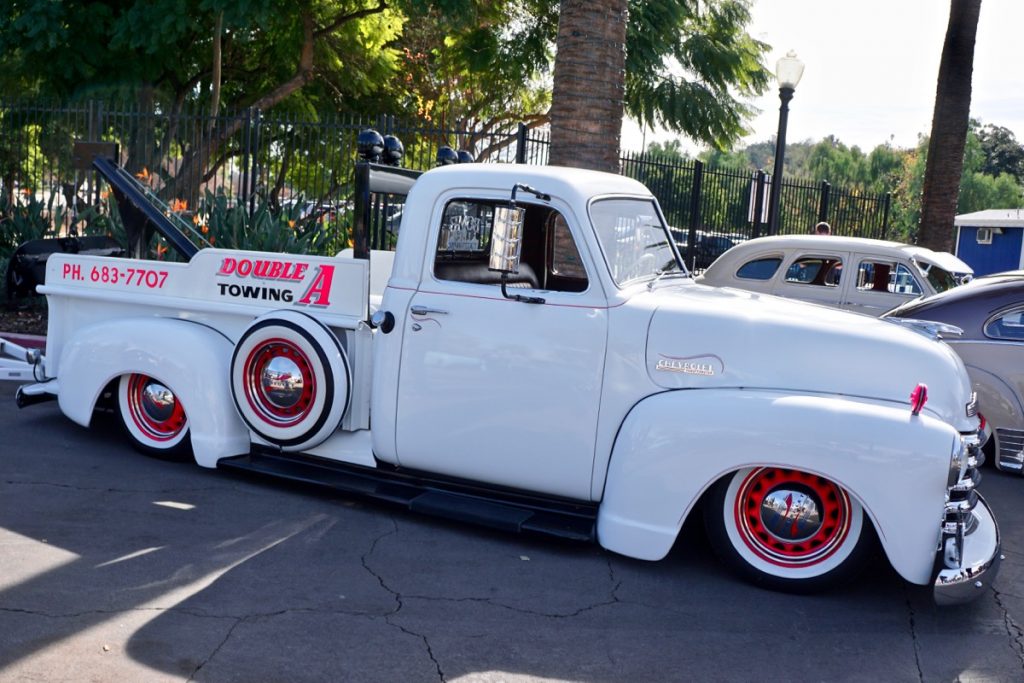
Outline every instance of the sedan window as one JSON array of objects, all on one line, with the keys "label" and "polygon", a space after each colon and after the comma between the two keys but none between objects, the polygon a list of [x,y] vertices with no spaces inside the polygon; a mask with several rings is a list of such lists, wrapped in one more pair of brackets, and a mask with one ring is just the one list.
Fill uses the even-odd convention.
[{"label": "sedan window", "polygon": [[1024,309],[1018,308],[1002,314],[990,320],[986,325],[984,331],[985,335],[991,338],[998,339],[1018,341],[1024,341]]},{"label": "sedan window", "polygon": [[769,257],[750,261],[740,267],[736,274],[737,278],[757,280],[769,280],[776,272],[782,261],[781,257]]},{"label": "sedan window", "polygon": [[825,257],[802,257],[794,262],[788,269],[786,273],[786,282],[796,284],[805,284],[832,287],[839,285],[842,268],[841,259]]}]

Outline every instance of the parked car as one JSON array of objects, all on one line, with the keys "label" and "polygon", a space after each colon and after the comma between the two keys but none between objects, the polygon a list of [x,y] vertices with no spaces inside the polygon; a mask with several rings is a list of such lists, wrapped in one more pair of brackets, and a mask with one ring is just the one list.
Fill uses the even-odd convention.
[{"label": "parked car", "polygon": [[958,327],[962,334],[949,330],[938,333],[958,354],[966,366],[978,398],[979,409],[986,419],[994,435],[985,446],[999,470],[1024,474],[1024,270],[980,277],[966,285],[929,297],[906,303],[886,313],[883,317],[933,321]]},{"label": "parked car", "polygon": [[908,300],[945,291],[969,279],[974,273],[969,266],[952,254],[900,243],[873,239],[814,235],[788,235],[757,238],[736,245],[721,256],[697,279],[705,284],[732,287],[797,299],[876,316]]},{"label": "parked car", "polygon": [[738,244],[747,240],[747,237],[741,234],[722,234],[698,230],[696,234],[695,249],[692,253],[688,248],[688,230],[682,230],[672,229],[672,234],[680,252],[684,257],[686,265],[691,271],[699,272],[707,268],[721,255]]}]

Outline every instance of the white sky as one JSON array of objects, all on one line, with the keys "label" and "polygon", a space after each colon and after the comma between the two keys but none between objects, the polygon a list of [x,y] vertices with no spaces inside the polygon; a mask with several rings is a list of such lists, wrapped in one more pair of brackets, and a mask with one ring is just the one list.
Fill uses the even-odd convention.
[{"label": "white sky", "polygon": [[[749,33],[773,47],[765,60],[770,69],[790,49],[807,65],[790,106],[786,142],[816,141],[832,133],[843,143],[867,151],[890,140],[897,147],[915,147],[919,134],[929,134],[939,61],[949,14],[950,0],[754,0]],[[1020,0],[983,0],[975,52],[971,116],[987,123],[1008,127],[1024,144],[1024,3]],[[753,103],[762,113],[748,124],[754,132],[743,143],[765,141],[775,135],[778,126],[779,92],[773,81],[768,92]],[[674,135],[659,131],[642,133],[637,125],[628,122],[623,131],[622,149],[639,150],[645,141],[674,139]],[[697,147],[684,139],[684,148],[693,151]]]}]

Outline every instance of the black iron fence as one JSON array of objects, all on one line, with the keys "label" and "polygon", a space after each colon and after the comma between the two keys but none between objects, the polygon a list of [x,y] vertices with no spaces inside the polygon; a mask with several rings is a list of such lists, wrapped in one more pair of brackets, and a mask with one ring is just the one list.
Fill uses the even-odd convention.
[{"label": "black iron fence", "polygon": [[[404,166],[422,170],[434,165],[436,152],[442,145],[468,150],[479,162],[547,163],[549,142],[547,132],[520,124],[487,132],[440,128],[423,121],[402,121],[391,117],[363,118],[348,116],[317,118],[246,110],[213,116],[191,112],[172,112],[99,102],[53,106],[0,100],[0,213],[15,202],[34,200],[68,230],[85,208],[101,204],[103,189],[88,160],[75,157],[75,141],[115,144],[120,164],[177,207],[199,208],[212,195],[252,210],[258,200],[274,207],[303,204],[313,209],[351,207],[357,132],[368,127],[400,137],[405,146]],[[766,173],[708,168],[699,161],[664,158],[643,153],[623,154],[621,172],[646,184],[658,198],[692,265],[704,240],[733,241],[765,234],[770,178]],[[806,233],[820,220],[829,220],[836,234],[885,238],[887,232],[889,196],[864,195],[827,184],[785,179],[781,188],[779,233]],[[379,220],[392,221],[397,210],[393,202]]]}]

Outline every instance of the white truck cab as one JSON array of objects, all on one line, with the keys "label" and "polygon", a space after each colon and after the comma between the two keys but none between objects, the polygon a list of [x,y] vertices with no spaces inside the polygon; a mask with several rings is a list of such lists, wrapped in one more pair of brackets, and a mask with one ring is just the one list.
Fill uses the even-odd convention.
[{"label": "white truck cab", "polygon": [[61,254],[49,257],[45,287],[50,313],[45,359],[34,359],[38,381],[19,390],[22,404],[56,396],[64,415],[86,426],[104,400],[120,414],[130,439],[144,451],[186,452],[204,467],[233,467],[317,482],[425,512],[513,530],[595,539],[608,550],[651,561],[666,556],[687,516],[700,504],[712,544],[725,561],[748,579],[781,590],[810,591],[840,581],[867,559],[870,539],[878,537],[892,566],[910,583],[931,586],[938,603],[959,603],[977,596],[995,575],[1000,560],[998,527],[976,487],[983,437],[963,363],[943,344],[897,325],[804,304],[696,284],[684,269],[655,198],[642,184],[620,176],[558,167],[467,164],[434,169],[417,177],[366,164],[362,177],[391,193],[407,193],[395,252],[369,252],[358,235],[356,251],[332,258],[202,249],[185,264]]}]

